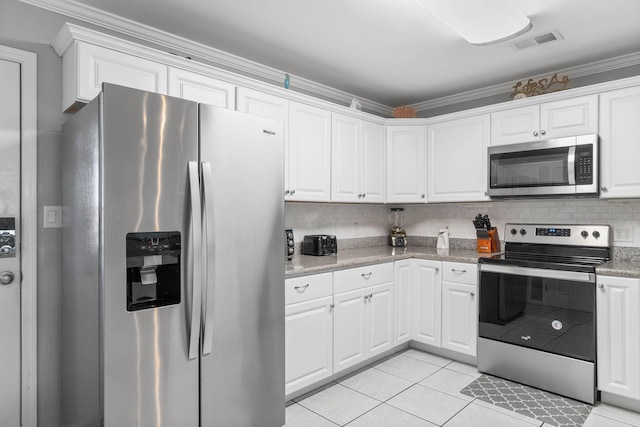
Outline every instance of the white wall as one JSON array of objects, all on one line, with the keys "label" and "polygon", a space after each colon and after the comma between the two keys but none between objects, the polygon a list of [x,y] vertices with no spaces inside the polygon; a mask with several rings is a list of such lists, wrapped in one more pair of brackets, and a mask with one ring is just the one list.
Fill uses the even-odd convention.
[{"label": "white wall", "polygon": [[[632,226],[634,233],[634,242],[614,242],[614,246],[625,247],[640,247],[640,199],[607,201],[596,199],[532,199],[476,203],[409,205],[405,206],[405,229],[409,235],[419,236],[436,237],[439,229],[449,226],[452,238],[475,239],[475,232],[471,221],[478,213],[487,214],[497,228],[502,240],[506,222],[521,222],[607,224],[614,226]],[[382,236],[387,234],[387,215],[390,207],[382,206],[311,204],[287,203],[285,209],[285,226],[294,229],[295,241],[299,241],[307,234],[335,234],[339,239]]]}]

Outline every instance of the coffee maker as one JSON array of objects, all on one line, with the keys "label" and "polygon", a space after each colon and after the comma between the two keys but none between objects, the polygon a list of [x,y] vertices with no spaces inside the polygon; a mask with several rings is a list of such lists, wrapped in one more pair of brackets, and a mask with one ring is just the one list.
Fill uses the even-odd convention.
[{"label": "coffee maker", "polygon": [[407,247],[407,236],[405,231],[403,228],[403,214],[404,208],[391,208],[388,217],[389,224],[390,228],[389,245],[393,247]]}]

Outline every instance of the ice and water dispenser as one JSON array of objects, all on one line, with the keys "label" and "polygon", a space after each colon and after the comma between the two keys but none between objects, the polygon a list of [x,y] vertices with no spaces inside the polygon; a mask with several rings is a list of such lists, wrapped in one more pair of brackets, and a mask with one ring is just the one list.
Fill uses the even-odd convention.
[{"label": "ice and water dispenser", "polygon": [[140,233],[128,233],[126,239],[127,281],[127,311],[134,311],[180,303],[181,253],[181,238],[179,232],[144,232]]}]

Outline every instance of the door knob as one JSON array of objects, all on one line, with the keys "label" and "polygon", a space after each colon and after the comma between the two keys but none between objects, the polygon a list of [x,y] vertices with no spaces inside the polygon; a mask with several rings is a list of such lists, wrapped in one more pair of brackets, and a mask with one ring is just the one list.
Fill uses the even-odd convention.
[{"label": "door knob", "polygon": [[0,283],[4,285],[7,285],[13,282],[14,278],[14,274],[13,273],[8,271],[3,271],[5,272],[0,273]]}]

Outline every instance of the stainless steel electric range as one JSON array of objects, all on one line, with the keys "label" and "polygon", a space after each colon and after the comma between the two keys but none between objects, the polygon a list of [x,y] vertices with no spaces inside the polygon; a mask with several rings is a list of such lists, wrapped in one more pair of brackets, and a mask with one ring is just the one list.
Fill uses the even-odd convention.
[{"label": "stainless steel electric range", "polygon": [[610,227],[606,225],[505,224],[505,253],[479,260],[479,331],[477,357],[479,371],[505,378],[589,403],[594,403],[596,398],[596,322],[595,306],[596,283],[595,272],[597,266],[610,259],[611,237]]}]

